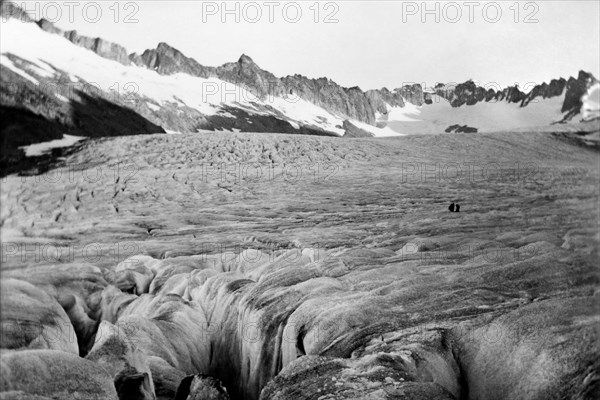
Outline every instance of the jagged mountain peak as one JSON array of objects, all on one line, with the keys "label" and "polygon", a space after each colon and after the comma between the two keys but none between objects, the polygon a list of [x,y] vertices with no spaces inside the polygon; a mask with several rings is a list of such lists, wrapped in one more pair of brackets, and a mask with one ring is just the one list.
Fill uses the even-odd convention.
[{"label": "jagged mountain peak", "polygon": [[[444,99],[454,108],[482,103],[498,103],[513,104],[511,110],[528,106],[530,102],[553,97],[562,101],[559,106],[552,106],[558,111],[546,120],[550,122],[564,119],[558,112],[568,113],[568,120],[579,113],[583,106],[582,99],[592,84],[597,81],[590,73],[579,71],[578,78],[560,79],[538,85],[529,94],[514,86],[499,90],[481,87],[472,78],[460,84],[437,84],[435,90],[424,88],[418,83],[407,84],[396,88],[363,91],[359,86],[343,87],[327,77],[311,78],[298,74],[279,78],[267,70],[260,68],[250,56],[244,53],[237,60],[218,67],[207,67],[165,42],[158,43],[155,49],[146,49],[141,55],[134,53],[128,55],[124,47],[100,38],[92,38],[80,35],[75,31],[62,31],[49,21],[42,19],[36,23],[43,31],[64,37],[74,44],[92,51],[103,58],[114,60],[126,66],[134,64],[166,76],[180,74],[207,79],[215,78],[237,86],[253,94],[264,104],[258,113],[271,112],[278,117],[295,121],[293,126],[321,126],[323,121],[328,120],[327,131],[339,133],[345,120],[366,124],[376,129],[386,127],[389,122],[411,122],[431,119],[437,121],[452,119],[440,132],[448,126],[465,124],[463,115],[455,119],[449,114],[439,118],[424,109],[425,117],[416,117],[423,112],[415,107],[433,104],[435,95]],[[166,122],[168,129],[182,129],[179,125],[184,125],[186,129],[196,130],[198,126],[207,127],[212,123],[216,126],[223,126],[223,117],[215,117],[209,122],[204,115],[186,124],[175,123],[172,117]],[[309,113],[297,111],[291,118],[291,104],[285,99],[291,95],[303,101],[293,106],[309,108]],[[207,113],[207,100],[198,101],[195,97],[193,102],[184,102],[183,106],[187,107],[191,104]],[[155,100],[150,95],[150,108],[143,113],[163,108],[162,98]],[[174,91],[172,101],[181,105],[181,93]],[[221,99],[230,99],[232,95],[219,93]],[[235,102],[244,101],[238,93],[235,98]],[[135,75],[141,72],[130,70],[130,74]],[[223,83],[212,82],[221,88]],[[237,114],[228,110],[228,116]],[[242,131],[248,127],[238,125]],[[359,131],[364,128],[354,124]],[[487,126],[482,129],[497,129]],[[472,114],[480,111],[468,110]],[[257,129],[257,125],[252,125],[251,129]],[[319,118],[315,119],[311,117],[318,114]],[[305,115],[312,115],[307,121]],[[164,121],[155,119],[159,124]],[[404,132],[403,128],[395,132]]]},{"label": "jagged mountain peak", "polygon": [[[167,52],[179,54],[183,55],[183,53],[174,47],[165,42],[159,42],[156,48],[156,51],[162,53],[167,53]],[[145,50],[148,51],[150,50]]]},{"label": "jagged mountain peak", "polygon": [[252,58],[249,56],[245,54],[242,54],[238,60],[238,63],[244,65],[256,65]]},{"label": "jagged mountain peak", "polygon": [[578,74],[578,76],[577,80],[581,80],[582,81],[584,80],[592,82],[592,81],[596,81],[596,78],[590,73],[583,70],[580,70]]}]

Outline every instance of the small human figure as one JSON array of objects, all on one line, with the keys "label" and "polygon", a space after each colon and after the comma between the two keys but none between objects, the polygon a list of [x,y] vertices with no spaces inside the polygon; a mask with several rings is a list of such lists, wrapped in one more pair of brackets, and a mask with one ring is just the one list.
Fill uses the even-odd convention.
[{"label": "small human figure", "polygon": [[450,212],[454,212],[455,208],[455,204],[453,203],[451,203],[450,207],[449,205],[449,210]]},{"label": "small human figure", "polygon": [[455,212],[460,212],[460,205],[458,204],[456,204],[455,208]]}]

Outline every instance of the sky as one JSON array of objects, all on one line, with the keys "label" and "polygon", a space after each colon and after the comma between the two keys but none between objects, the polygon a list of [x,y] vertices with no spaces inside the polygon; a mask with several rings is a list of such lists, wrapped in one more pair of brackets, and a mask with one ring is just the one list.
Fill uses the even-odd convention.
[{"label": "sky", "polygon": [[299,74],[312,78],[327,77],[346,87],[357,86],[364,90],[386,87],[393,88],[415,82],[433,86],[437,83],[464,82],[470,78],[486,87],[505,87],[516,83],[526,89],[534,84],[560,77],[576,76],[581,68],[600,77],[600,1],[480,1],[435,2],[385,1],[175,1],[55,1],[45,2],[16,0],[35,18],[47,18],[63,29],[75,29],[81,34],[101,37],[124,45],[129,52],[141,52],[164,41],[206,66],[215,66],[238,60],[241,54],[248,54],[260,67],[280,76]]}]

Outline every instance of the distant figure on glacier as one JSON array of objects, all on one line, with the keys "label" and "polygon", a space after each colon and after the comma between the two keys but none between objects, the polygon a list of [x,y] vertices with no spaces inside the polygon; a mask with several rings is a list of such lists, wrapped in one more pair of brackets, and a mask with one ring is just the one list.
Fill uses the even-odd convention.
[{"label": "distant figure on glacier", "polygon": [[451,203],[450,207],[449,205],[449,210],[450,212],[454,212],[455,208],[455,204],[453,203]]},{"label": "distant figure on glacier", "polygon": [[455,208],[455,212],[460,212],[460,205],[458,204],[456,204]]}]

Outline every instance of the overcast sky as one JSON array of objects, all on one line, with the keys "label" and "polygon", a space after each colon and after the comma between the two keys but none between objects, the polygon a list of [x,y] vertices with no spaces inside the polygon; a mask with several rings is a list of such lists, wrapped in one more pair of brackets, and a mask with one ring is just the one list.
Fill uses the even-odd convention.
[{"label": "overcast sky", "polygon": [[115,2],[79,2],[72,6],[66,1],[48,2],[14,2],[18,4],[28,3],[26,8],[33,17],[46,17],[64,29],[75,29],[83,34],[102,37],[122,44],[131,52],[155,47],[161,41],[166,42],[204,65],[213,66],[237,60],[242,53],[251,56],[257,64],[279,76],[298,73],[313,78],[325,76],[345,86],[359,86],[364,90],[383,87],[394,88],[408,82],[417,82],[432,86],[438,82],[461,82],[470,79],[489,85],[495,81],[502,86],[517,83],[523,88],[530,82],[539,82],[562,76],[567,77],[583,69],[599,75],[600,67],[600,1],[556,1],[516,2],[427,2],[427,15],[420,2],[384,1],[344,1],[340,2],[286,1],[227,2],[228,15],[222,2],[184,1],[122,1],[115,6]]}]

